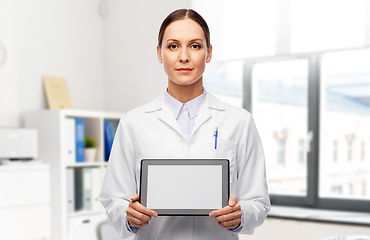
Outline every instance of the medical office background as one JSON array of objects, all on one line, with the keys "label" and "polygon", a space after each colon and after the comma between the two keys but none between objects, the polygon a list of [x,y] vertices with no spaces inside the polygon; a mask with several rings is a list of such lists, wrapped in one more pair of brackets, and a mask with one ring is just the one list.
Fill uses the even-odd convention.
[{"label": "medical office background", "polygon": [[[156,57],[157,32],[162,21],[172,10],[179,8],[193,8],[203,16],[210,26],[213,57],[205,72],[204,79],[205,88],[226,102],[245,108],[253,114],[265,150],[269,191],[273,205],[271,213],[264,225],[257,229],[253,236],[241,236],[241,239],[324,239],[335,236],[370,236],[370,0],[190,0],[176,1],[168,0],[146,1],[110,0],[50,1],[0,0],[0,41],[5,56],[0,71],[0,128],[24,128],[26,113],[48,109],[42,83],[42,76],[49,75],[63,77],[66,81],[73,109],[122,113],[149,101],[164,91],[167,84],[166,76]],[[12,228],[16,231],[22,231],[23,226],[10,226],[2,219],[0,230]],[[53,231],[47,230],[50,239],[59,239]],[[0,213],[8,209],[0,208]]]}]

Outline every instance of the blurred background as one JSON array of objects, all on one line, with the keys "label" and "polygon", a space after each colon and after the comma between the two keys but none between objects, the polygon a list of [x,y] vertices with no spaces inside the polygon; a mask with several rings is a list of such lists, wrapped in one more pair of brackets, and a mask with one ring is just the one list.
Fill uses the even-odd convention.
[{"label": "blurred background", "polygon": [[[66,81],[73,109],[99,113],[95,117],[105,116],[106,112],[122,113],[148,102],[166,90],[167,79],[162,67],[158,62],[156,53],[157,37],[160,24],[169,13],[178,8],[192,8],[202,15],[210,27],[213,56],[204,73],[204,87],[224,101],[246,109],[252,113],[265,149],[268,188],[273,206],[269,217],[252,237],[240,236],[241,239],[335,239],[345,236],[349,239],[369,239],[370,235],[370,0],[185,0],[181,1],[161,0],[154,1],[102,0],[59,1],[36,0],[0,0],[0,128],[27,128],[27,114],[48,108],[41,78],[46,75],[63,77]],[[6,239],[84,239],[71,234],[72,224],[63,220],[62,234],[52,226],[58,214],[53,214],[53,197],[45,204],[52,207],[44,214],[52,223],[34,227],[41,230],[30,237],[14,234],[25,227],[21,224],[12,227],[6,217],[12,216],[13,206],[0,205],[0,235],[5,228],[9,231]],[[1,177],[0,186],[11,191],[19,191],[10,187],[12,183]],[[5,166],[0,166],[0,174],[13,176]],[[51,177],[49,189],[60,188]],[[39,142],[39,156],[43,153],[44,140]],[[53,174],[53,162],[44,161],[50,165],[50,174]],[[28,219],[38,219],[35,215],[30,214]],[[76,215],[60,216],[67,219]],[[106,165],[102,164],[101,168],[103,173]],[[75,117],[81,113],[70,113]],[[23,217],[21,210],[17,216]]]}]

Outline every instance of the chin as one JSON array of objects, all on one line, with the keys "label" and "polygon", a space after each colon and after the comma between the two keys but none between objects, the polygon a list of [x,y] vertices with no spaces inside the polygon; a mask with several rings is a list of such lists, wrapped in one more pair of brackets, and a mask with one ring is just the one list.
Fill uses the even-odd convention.
[{"label": "chin", "polygon": [[178,85],[185,86],[191,85],[197,82],[201,79],[201,75],[200,77],[193,79],[181,79],[169,78],[172,82]]}]

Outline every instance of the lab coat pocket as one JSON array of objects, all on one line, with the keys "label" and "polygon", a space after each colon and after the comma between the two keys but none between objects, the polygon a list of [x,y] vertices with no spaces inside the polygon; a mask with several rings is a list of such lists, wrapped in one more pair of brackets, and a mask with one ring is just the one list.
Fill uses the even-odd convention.
[{"label": "lab coat pocket", "polygon": [[209,158],[222,159],[228,159],[229,161],[230,173],[230,185],[234,180],[235,159],[236,151],[236,144],[235,144],[230,141],[229,140],[218,137],[217,139],[217,143],[216,145],[215,140],[213,137],[208,143],[208,156]]}]

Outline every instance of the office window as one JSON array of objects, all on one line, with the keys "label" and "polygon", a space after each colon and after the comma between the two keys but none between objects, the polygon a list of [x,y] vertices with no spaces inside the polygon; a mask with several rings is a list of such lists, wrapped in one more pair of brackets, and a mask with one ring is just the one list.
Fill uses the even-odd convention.
[{"label": "office window", "polygon": [[291,47],[292,53],[319,51],[333,49],[339,49],[355,47],[360,47],[365,45],[366,15],[366,0],[306,0],[291,1]]},{"label": "office window", "polygon": [[300,163],[304,163],[305,155],[305,141],[302,139],[301,138],[298,142],[298,162]]},{"label": "office window", "polygon": [[285,164],[285,143],[286,143],[285,139],[278,139],[278,150],[277,154],[278,164],[283,165]]},{"label": "office window", "polygon": [[275,54],[276,28],[276,16],[277,0],[262,0],[256,1],[234,0],[192,0],[192,7],[201,14],[206,20],[209,26],[212,38],[211,41],[214,46],[213,60],[220,60],[220,61],[262,56],[270,56]]},{"label": "office window", "polygon": [[347,159],[348,161],[352,161],[352,150],[353,142],[354,141],[351,140],[347,141]]},{"label": "office window", "polygon": [[244,62],[240,61],[231,61],[229,62],[216,62],[207,66],[206,71],[204,75],[204,85],[205,89],[209,91],[221,100],[235,106],[242,107],[243,97],[243,66]]},{"label": "office window", "polygon": [[365,159],[365,141],[362,141],[361,144],[361,160],[364,161]]},{"label": "office window", "polygon": [[[356,186],[361,186],[362,178],[366,178],[370,179],[370,166],[365,164],[361,164],[363,148],[358,139],[366,139],[370,134],[370,49],[355,50],[329,53],[324,54],[322,59],[321,86],[320,141],[320,188],[319,197],[333,197],[332,192],[328,191],[328,187],[334,182],[340,181],[344,184],[349,184],[350,180],[354,182]],[[343,139],[344,143],[343,161],[334,165],[333,161],[327,161],[326,157],[334,139]],[[356,198],[362,195],[354,191],[351,193],[340,192],[341,198]],[[370,200],[370,194],[366,193],[366,198]],[[334,194],[338,196],[339,190]]]},{"label": "office window", "polygon": [[[267,169],[267,181],[269,185],[269,192],[275,194],[282,194],[305,195],[307,187],[306,174],[307,176],[307,166],[301,164],[297,170],[297,152],[300,150],[295,141],[301,137],[307,135],[308,113],[307,107],[308,75],[308,60],[303,58],[280,61],[272,61],[257,63],[252,66],[252,102],[251,106],[256,125],[260,135],[265,152]],[[289,141],[293,141],[291,145]]]},{"label": "office window", "polygon": [[336,186],[332,186],[331,191],[332,195],[341,195],[342,193],[342,186],[338,185],[334,185]]},{"label": "office window", "polygon": [[338,141],[336,140],[334,140],[333,145],[333,161],[336,162],[338,161]]}]

